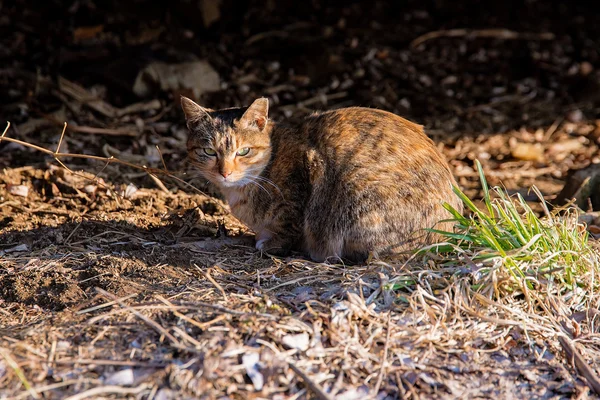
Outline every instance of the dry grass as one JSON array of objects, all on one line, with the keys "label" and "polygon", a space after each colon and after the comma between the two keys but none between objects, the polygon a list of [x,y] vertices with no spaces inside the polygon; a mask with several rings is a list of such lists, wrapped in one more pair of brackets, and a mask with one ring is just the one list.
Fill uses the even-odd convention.
[{"label": "dry grass", "polygon": [[[364,266],[317,264],[298,258],[279,259],[261,258],[247,241],[244,230],[217,201],[200,194],[167,194],[158,190],[141,190],[131,196],[113,197],[122,190],[108,183],[90,199],[83,190],[90,181],[68,172],[24,170],[7,171],[2,177],[0,209],[12,219],[0,232],[0,249],[4,252],[0,265],[0,397],[91,398],[233,398],[318,399],[520,397],[584,396],[593,392],[600,366],[600,298],[597,294],[598,252],[585,243],[585,252],[569,277],[571,286],[556,278],[555,266],[541,274],[531,274],[545,267],[543,251],[533,257],[518,257],[519,251],[493,257],[483,242],[465,243],[463,230],[474,229],[473,220],[463,220],[451,254],[428,252],[405,261],[375,260]],[[51,198],[35,189],[38,181],[73,188]],[[33,189],[26,199],[9,194],[8,186],[16,177]],[[553,217],[552,223],[573,223],[574,214]],[[521,210],[518,217],[527,222],[527,210]],[[24,253],[14,249],[23,243],[28,248]],[[196,209],[196,213],[180,213],[185,209]]]}]

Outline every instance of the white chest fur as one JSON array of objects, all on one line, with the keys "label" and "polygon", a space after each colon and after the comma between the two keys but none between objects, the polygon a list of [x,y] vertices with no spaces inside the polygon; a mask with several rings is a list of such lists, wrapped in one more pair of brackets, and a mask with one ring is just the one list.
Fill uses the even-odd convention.
[{"label": "white chest fur", "polygon": [[261,244],[272,237],[272,234],[268,228],[269,222],[263,219],[257,219],[251,202],[247,198],[248,194],[243,190],[232,189],[223,192],[233,214],[237,218],[245,224],[257,234],[257,241]]},{"label": "white chest fur", "polygon": [[247,194],[244,190],[238,189],[231,189],[224,192],[225,198],[234,216],[252,229],[256,231],[257,226],[255,217],[250,202],[247,201]]},{"label": "white chest fur", "polygon": [[241,190],[232,189],[225,192],[226,201],[232,209],[238,206],[240,202],[244,199],[245,195]]}]

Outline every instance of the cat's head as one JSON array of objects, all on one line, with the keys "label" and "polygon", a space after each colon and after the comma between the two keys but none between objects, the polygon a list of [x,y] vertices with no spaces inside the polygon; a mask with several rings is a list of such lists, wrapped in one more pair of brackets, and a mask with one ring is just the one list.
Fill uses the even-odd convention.
[{"label": "cat's head", "polygon": [[270,129],[268,117],[268,101],[265,97],[257,99],[249,107],[214,110],[203,108],[188,98],[182,97],[181,102],[186,118],[189,135],[187,145],[188,155],[191,162],[201,173],[204,177],[219,187],[226,188],[243,186],[255,180],[268,164],[271,154],[271,146],[269,133]]}]

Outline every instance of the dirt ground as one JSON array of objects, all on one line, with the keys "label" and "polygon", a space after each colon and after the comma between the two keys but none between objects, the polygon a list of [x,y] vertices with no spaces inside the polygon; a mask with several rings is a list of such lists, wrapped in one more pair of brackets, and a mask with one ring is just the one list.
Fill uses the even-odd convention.
[{"label": "dirt ground", "polygon": [[[305,382],[291,372],[281,354],[289,357],[339,399],[360,399],[373,392],[387,335],[395,334],[393,370],[380,384],[379,398],[411,397],[418,398],[565,398],[583,396],[589,391],[563,360],[559,349],[540,339],[531,344],[518,329],[499,340],[488,336],[487,327],[464,319],[460,327],[444,328],[420,321],[425,311],[393,303],[395,326],[386,321],[386,306],[377,302],[368,307],[364,303],[382,284],[408,267],[387,264],[353,267],[313,264],[295,256],[286,260],[260,257],[243,227],[229,216],[221,201],[202,195],[183,193],[168,195],[156,189],[140,189],[121,198],[117,191],[98,190],[92,199],[85,191],[89,181],[54,167],[44,170],[30,168],[12,169],[0,176],[4,189],[14,181],[31,183],[32,190],[26,199],[16,198],[3,189],[2,272],[0,279],[2,348],[9,349],[31,383],[49,398],[59,398],[97,386],[105,388],[120,383],[145,398],[251,398],[308,398]],[[249,380],[241,357],[250,353],[259,354],[264,385]],[[22,385],[9,378],[5,363],[2,378],[5,393],[28,397]],[[42,190],[58,186],[62,193],[49,199]],[[131,376],[117,376],[118,371],[130,371]],[[121,398],[126,392],[117,392],[112,395]],[[443,319],[453,319],[445,310]],[[135,312],[144,312],[144,320]],[[396,295],[407,296],[401,289]]]},{"label": "dirt ground", "polygon": [[[116,158],[140,166],[169,169],[179,180],[160,175],[160,182],[138,168],[73,157],[61,158],[67,170],[49,155],[11,141],[0,144],[0,398],[219,398],[223,399],[504,398],[597,398],[551,335],[532,334],[517,323],[507,324],[502,306],[489,307],[484,315],[471,313],[443,283],[450,275],[423,265],[382,260],[351,267],[307,262],[299,253],[284,259],[267,257],[254,250],[252,233],[229,214],[226,206],[185,162],[185,126],[177,102],[179,94],[193,95],[192,88],[161,88],[158,81],[140,98],[133,89],[138,72],[154,61],[172,65],[206,59],[218,76],[218,86],[199,95],[204,105],[216,108],[246,104],[260,95],[269,97],[273,119],[297,118],[314,111],[354,105],[384,108],[423,124],[448,159],[460,186],[475,200],[481,196],[474,160],[481,160],[489,182],[535,201],[529,188],[535,184],[551,203],[563,188],[568,171],[600,162],[600,15],[590,6],[558,2],[407,1],[398,6],[379,1],[290,4],[222,1],[220,13],[201,2],[137,2],[87,1],[41,4],[34,8],[20,1],[0,2],[0,116],[12,123],[5,136],[56,150],[64,121],[69,122],[60,152]],[[590,325],[588,334],[597,341],[598,328]],[[599,372],[600,362],[588,359],[591,368]]]}]

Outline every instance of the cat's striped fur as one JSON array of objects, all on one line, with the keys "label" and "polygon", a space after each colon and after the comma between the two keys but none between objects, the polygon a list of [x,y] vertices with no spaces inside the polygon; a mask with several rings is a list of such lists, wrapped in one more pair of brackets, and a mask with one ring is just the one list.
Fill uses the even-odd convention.
[{"label": "cat's striped fur", "polygon": [[333,257],[356,261],[364,260],[369,254],[380,255],[402,251],[432,242],[435,236],[424,232],[424,228],[452,229],[448,223],[435,224],[450,216],[442,206],[445,201],[462,211],[462,204],[452,191],[453,178],[447,163],[420,126],[391,113],[379,110],[354,107],[310,115],[299,124],[291,125],[276,123],[268,119],[268,100],[263,98],[256,100],[250,107],[213,110],[203,108],[187,98],[181,98],[189,129],[188,152],[192,162],[206,178],[217,186],[226,198],[234,215],[255,231],[257,248],[276,255],[284,255],[293,249],[307,252],[313,260],[320,261]]}]

